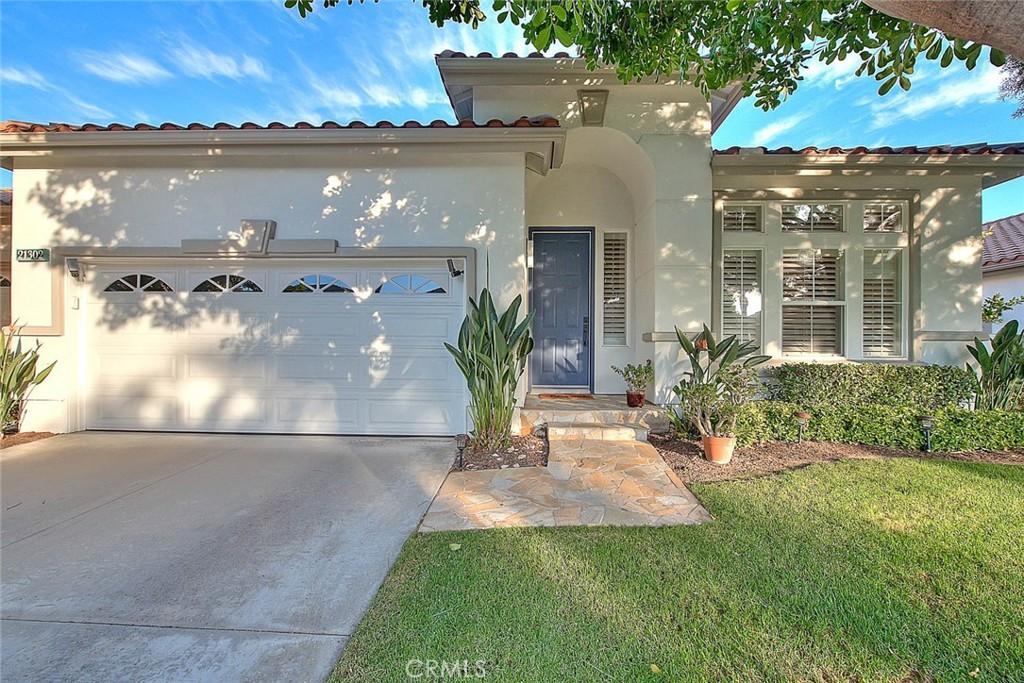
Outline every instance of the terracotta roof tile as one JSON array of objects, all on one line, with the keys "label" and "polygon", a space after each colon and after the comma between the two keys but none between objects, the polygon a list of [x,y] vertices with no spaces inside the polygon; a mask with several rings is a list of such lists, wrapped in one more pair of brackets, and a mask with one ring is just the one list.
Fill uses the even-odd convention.
[{"label": "terracotta roof tile", "polygon": [[996,270],[1017,265],[1024,265],[1024,212],[986,223],[982,226],[985,236],[982,262],[983,270]]},{"label": "terracotta roof tile", "polygon": [[[566,52],[562,51],[549,56],[536,51],[525,55],[520,55],[513,52],[507,52],[500,55],[501,59],[571,59],[576,57]],[[440,59],[464,58],[475,59],[492,59],[499,58],[490,52],[481,52],[474,55],[452,50],[444,50],[435,56]]]},{"label": "terracotta roof tile", "polygon": [[219,121],[211,126],[196,122],[183,125],[172,123],[163,123],[158,126],[144,123],[129,125],[118,123],[103,125],[89,123],[78,125],[63,123],[50,123],[46,124],[11,120],[0,122],[0,133],[41,133],[96,132],[214,130],[317,130],[334,129],[451,128],[518,128],[559,127],[559,120],[550,116],[523,117],[510,122],[494,119],[479,124],[472,121],[462,121],[453,124],[442,120],[435,120],[428,123],[409,121],[399,124],[384,120],[371,124],[357,120],[343,125],[333,121],[326,121],[318,125],[302,121],[289,125],[276,121],[263,126],[249,121],[236,126]]},{"label": "terracotta roof tile", "polygon": [[769,155],[926,155],[972,154],[988,155],[995,154],[1024,154],[1024,142],[994,144],[981,143],[962,145],[946,145],[891,147],[887,146],[869,148],[862,146],[845,148],[839,147],[804,147],[799,149],[787,146],[771,149],[763,147],[753,147],[747,148],[736,146],[714,151],[715,155],[737,155],[743,153],[757,153]]}]

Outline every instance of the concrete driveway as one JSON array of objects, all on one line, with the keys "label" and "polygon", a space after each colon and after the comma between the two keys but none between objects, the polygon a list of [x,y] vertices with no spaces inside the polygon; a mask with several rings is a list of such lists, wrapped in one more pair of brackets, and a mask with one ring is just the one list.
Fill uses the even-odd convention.
[{"label": "concrete driveway", "polygon": [[408,535],[412,532],[447,473],[454,452],[449,439],[92,433],[61,436],[0,451],[2,490],[2,600],[0,604],[0,678],[6,681],[321,681],[327,675]]}]

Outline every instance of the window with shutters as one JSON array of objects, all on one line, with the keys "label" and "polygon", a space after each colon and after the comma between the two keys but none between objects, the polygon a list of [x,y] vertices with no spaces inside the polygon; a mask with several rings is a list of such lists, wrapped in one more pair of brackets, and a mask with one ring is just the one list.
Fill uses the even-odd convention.
[{"label": "window with shutters", "polygon": [[812,354],[840,355],[843,351],[843,314],[844,308],[843,255],[839,250],[817,249],[783,250],[782,278],[783,282],[782,327],[782,350],[785,355]]},{"label": "window with shutters", "polygon": [[864,207],[863,221],[864,231],[869,233],[892,232],[903,232],[903,205],[899,203],[867,203]]},{"label": "window with shutters", "polygon": [[762,310],[763,302],[761,279],[762,275],[762,253],[757,250],[725,250],[723,254],[722,271],[722,335],[733,335],[742,340],[749,340],[761,345]]},{"label": "window with shutters", "polygon": [[843,228],[843,205],[837,203],[821,204],[799,203],[783,203],[782,208],[782,232],[841,232]]},{"label": "window with shutters", "polygon": [[722,213],[722,230],[730,232],[762,232],[762,213],[761,206],[752,204],[725,204]]},{"label": "window with shutters", "polygon": [[901,250],[868,249],[864,252],[863,275],[863,352],[866,357],[898,357],[903,355],[903,324]]},{"label": "window with shutters", "polygon": [[626,345],[627,341],[627,238],[626,233],[604,233],[603,244],[603,344],[608,345]]}]

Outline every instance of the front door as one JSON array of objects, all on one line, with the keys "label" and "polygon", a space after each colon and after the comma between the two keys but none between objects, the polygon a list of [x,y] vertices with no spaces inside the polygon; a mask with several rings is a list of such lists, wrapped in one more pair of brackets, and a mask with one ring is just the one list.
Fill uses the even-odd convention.
[{"label": "front door", "polygon": [[592,232],[581,230],[538,230],[532,232],[534,263],[532,273],[531,308],[535,313],[533,328],[535,346],[531,360],[531,376],[533,386],[589,388],[591,384],[591,363]]}]

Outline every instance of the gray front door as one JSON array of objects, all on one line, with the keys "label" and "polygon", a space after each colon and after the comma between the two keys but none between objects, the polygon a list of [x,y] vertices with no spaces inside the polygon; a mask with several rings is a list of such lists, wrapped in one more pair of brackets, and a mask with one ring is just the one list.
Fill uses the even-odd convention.
[{"label": "gray front door", "polygon": [[535,314],[533,329],[535,345],[531,360],[532,384],[538,386],[589,387],[591,383],[591,351],[590,328],[592,279],[591,274],[592,233],[588,231],[546,231],[536,230],[532,232],[534,260],[531,295],[531,306]]}]

